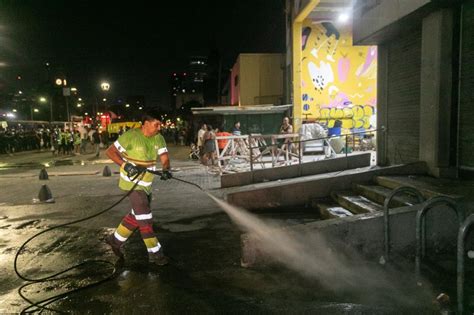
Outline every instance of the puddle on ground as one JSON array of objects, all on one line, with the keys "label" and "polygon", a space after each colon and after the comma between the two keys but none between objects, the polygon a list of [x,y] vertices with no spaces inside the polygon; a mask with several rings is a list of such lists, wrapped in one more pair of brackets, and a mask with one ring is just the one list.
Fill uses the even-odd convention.
[{"label": "puddle on ground", "polygon": [[18,168],[33,169],[40,169],[45,167],[62,166],[84,165],[89,164],[94,164],[96,163],[91,161],[77,160],[66,159],[64,160],[60,160],[44,162],[40,163],[36,162],[12,163],[0,163],[0,171],[5,170]]}]

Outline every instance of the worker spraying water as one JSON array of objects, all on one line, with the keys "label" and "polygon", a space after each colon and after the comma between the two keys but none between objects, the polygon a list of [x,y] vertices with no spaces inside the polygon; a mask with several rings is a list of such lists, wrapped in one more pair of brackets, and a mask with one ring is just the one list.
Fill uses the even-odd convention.
[{"label": "worker spraying water", "polygon": [[119,259],[123,259],[122,247],[134,230],[138,228],[148,251],[149,262],[160,266],[168,264],[168,257],[164,256],[164,251],[153,230],[153,218],[150,206],[153,178],[158,157],[162,165],[161,180],[171,179],[170,162],[165,140],[159,132],[161,127],[157,111],[150,111],[143,115],[141,128],[131,129],[119,137],[106,151],[107,156],[120,167],[120,173],[119,186],[122,190],[131,191],[128,196],[131,204],[131,210],[123,219],[113,234],[110,235],[105,239]]},{"label": "worker spraying water", "polygon": [[[348,288],[369,291],[372,298],[376,295],[384,297],[384,300],[395,298],[397,303],[405,303],[412,298],[392,284],[399,274],[389,276],[384,273],[365,266],[363,261],[354,253],[341,254],[331,250],[329,245],[323,238],[308,234],[299,235],[286,231],[224,201],[213,196],[198,185],[180,178],[173,177],[170,172],[170,162],[165,141],[159,133],[161,125],[157,113],[150,112],[143,116],[141,128],[130,130],[122,135],[105,153],[120,167],[119,187],[127,192],[123,197],[106,209],[84,218],[49,228],[29,238],[19,249],[15,257],[14,267],[17,275],[28,283],[19,288],[19,295],[30,304],[24,311],[31,309],[57,311],[47,306],[69,295],[112,279],[118,274],[119,267],[105,260],[88,260],[52,275],[39,278],[33,278],[20,272],[17,267],[18,257],[28,243],[35,238],[52,230],[92,219],[110,210],[128,197],[131,204],[131,209],[114,232],[105,239],[116,255],[123,260],[122,245],[138,227],[147,250],[150,263],[161,266],[170,262],[153,230],[150,205],[153,177],[158,174],[162,180],[171,179],[197,187],[217,203],[240,228],[257,236],[261,247],[277,261],[307,277],[316,279],[324,286],[333,290],[344,290]],[[112,272],[97,281],[75,289],[35,302],[25,296],[24,292],[27,287],[36,283],[55,281],[57,277],[67,272],[91,264],[99,264],[112,267]],[[162,166],[162,171],[155,170],[158,158]],[[420,302],[414,299],[413,304]]]}]

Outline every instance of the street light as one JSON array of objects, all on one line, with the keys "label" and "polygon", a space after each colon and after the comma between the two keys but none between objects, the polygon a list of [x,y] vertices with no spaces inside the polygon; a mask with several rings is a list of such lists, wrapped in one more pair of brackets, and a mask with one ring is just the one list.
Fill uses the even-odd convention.
[{"label": "street light", "polygon": [[[104,96],[107,96],[107,93],[110,89],[110,85],[107,81],[103,81],[102,83],[101,81],[100,87],[103,93],[104,93],[103,97],[104,107],[105,110],[107,110],[107,102],[106,104],[107,99]],[[99,105],[98,103],[97,106]],[[98,113],[98,108],[97,111]]]},{"label": "street light", "polygon": [[[50,118],[51,122],[53,120],[52,111],[52,98],[49,99],[50,111]],[[40,96],[39,98],[39,102],[42,103],[46,103],[48,101],[46,97]]]},{"label": "street light", "polygon": [[110,84],[109,83],[104,81],[105,82],[102,82],[100,86],[102,90],[102,91],[107,92],[105,91],[109,91],[110,87]]}]

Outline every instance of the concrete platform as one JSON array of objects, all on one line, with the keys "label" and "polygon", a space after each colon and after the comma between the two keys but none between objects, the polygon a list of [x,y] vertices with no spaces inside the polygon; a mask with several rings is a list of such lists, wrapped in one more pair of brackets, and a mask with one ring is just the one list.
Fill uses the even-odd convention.
[{"label": "concrete platform", "polygon": [[228,202],[248,210],[257,209],[263,209],[275,207],[286,207],[305,204],[309,204],[312,199],[329,196],[332,191],[337,190],[351,190],[353,183],[365,183],[369,182],[376,176],[387,175],[420,174],[426,174],[426,165],[422,162],[406,165],[383,167],[369,167],[343,171],[276,181],[251,185],[223,190],[226,195]]},{"label": "concrete platform", "polygon": [[371,153],[358,153],[345,157],[340,157],[329,159],[307,162],[300,164],[263,169],[256,169],[252,172],[244,172],[232,174],[226,174],[221,176],[221,187],[224,188],[247,185],[251,184],[271,181],[313,175],[366,167],[371,166]]}]

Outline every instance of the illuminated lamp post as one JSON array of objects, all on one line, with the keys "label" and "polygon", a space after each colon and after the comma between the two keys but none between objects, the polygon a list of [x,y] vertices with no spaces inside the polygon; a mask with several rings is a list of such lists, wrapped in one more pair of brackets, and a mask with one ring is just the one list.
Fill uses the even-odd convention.
[{"label": "illuminated lamp post", "polygon": [[104,109],[107,110],[107,105],[106,101],[107,101],[106,97],[108,92],[110,89],[110,84],[108,82],[104,81],[100,84],[100,87],[104,94],[103,103],[104,101]]},{"label": "illuminated lamp post", "polygon": [[[63,86],[63,95],[65,98],[66,108],[67,120],[69,123],[70,119],[69,111],[68,96],[70,95],[71,91],[69,88],[66,88],[67,84],[67,83],[66,79],[57,78],[54,83],[58,86]],[[53,119],[52,108],[52,104],[51,107],[51,122]]]}]

